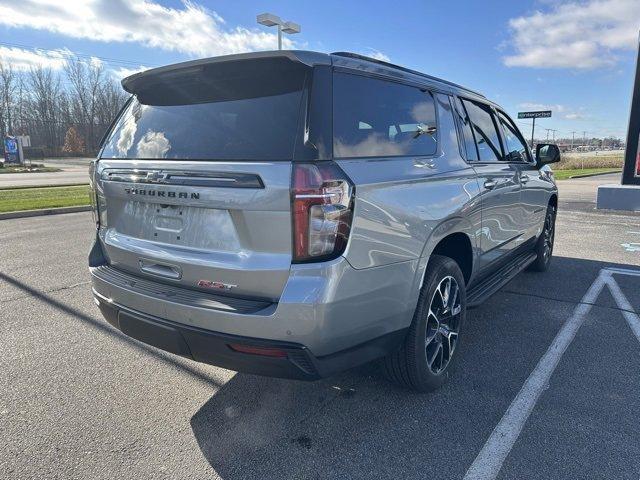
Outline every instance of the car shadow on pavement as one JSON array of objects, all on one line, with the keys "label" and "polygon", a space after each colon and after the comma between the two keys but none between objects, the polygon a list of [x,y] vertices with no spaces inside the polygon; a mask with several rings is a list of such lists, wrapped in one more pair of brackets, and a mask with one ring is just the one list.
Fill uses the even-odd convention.
[{"label": "car shadow on pavement", "polygon": [[[222,479],[273,478],[461,478],[531,371],[602,268],[608,267],[637,268],[632,266],[556,256],[549,271],[543,274],[527,273],[520,275],[480,307],[470,311],[453,378],[441,390],[428,394],[417,394],[398,388],[384,379],[374,363],[319,381],[309,383],[237,374],[217,391],[190,420],[193,432],[203,455]],[[595,303],[604,308],[616,308],[611,298],[603,293]],[[636,309],[640,307],[639,295],[629,299]]]},{"label": "car shadow on pavement", "polygon": [[107,323],[98,312],[99,319],[94,318],[86,313],[76,308],[70,306],[54,298],[48,292],[44,292],[37,289],[8,274],[0,272],[0,281],[4,281],[37,300],[41,301],[66,314],[89,325],[93,328],[116,339],[132,348],[140,350],[155,357],[160,361],[182,370],[195,379],[210,385],[217,386],[218,381],[189,366],[186,360],[138,341],[122,333],[118,330]]}]

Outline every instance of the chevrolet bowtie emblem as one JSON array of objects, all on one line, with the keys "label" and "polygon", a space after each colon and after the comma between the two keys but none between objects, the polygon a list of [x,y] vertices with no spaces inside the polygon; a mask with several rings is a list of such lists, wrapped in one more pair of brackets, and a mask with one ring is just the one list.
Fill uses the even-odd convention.
[{"label": "chevrolet bowtie emblem", "polygon": [[152,172],[147,172],[146,179],[144,179],[148,182],[153,183],[166,183],[169,178],[169,174],[165,172],[159,171],[150,171]]}]

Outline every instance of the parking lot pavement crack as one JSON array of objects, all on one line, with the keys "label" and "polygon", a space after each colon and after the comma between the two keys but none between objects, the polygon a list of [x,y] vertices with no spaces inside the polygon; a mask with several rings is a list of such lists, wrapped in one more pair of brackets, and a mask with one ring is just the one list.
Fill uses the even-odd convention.
[{"label": "parking lot pavement crack", "polygon": [[[45,294],[58,292],[75,288],[80,287],[87,285],[91,283],[90,281],[84,281],[86,282],[81,282],[69,285],[62,286],[46,290],[41,290],[40,292]],[[25,294],[19,296],[13,297],[6,299],[0,299],[0,304],[3,304],[21,300],[33,296],[30,294]]]},{"label": "parking lot pavement crack", "polygon": [[574,305],[583,304],[611,310],[635,314],[639,313],[631,309],[632,310],[600,304],[596,302],[590,303],[591,302],[577,301],[569,300],[546,296],[538,294],[530,293],[519,292],[510,290],[502,290],[501,292],[503,293],[527,297],[535,298],[544,300],[553,301]]}]

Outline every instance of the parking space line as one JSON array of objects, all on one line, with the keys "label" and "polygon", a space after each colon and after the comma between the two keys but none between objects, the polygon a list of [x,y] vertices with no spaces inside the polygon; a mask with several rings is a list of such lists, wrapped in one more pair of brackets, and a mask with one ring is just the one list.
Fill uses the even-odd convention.
[{"label": "parking space line", "polygon": [[[628,324],[640,343],[640,317],[635,313],[632,305],[631,305],[615,280],[610,276],[607,283],[608,283],[609,289]],[[640,276],[640,272],[638,272],[636,276]]]},{"label": "parking space line", "polygon": [[496,478],[506,458],[511,450],[541,394],[546,388],[550,379],[562,356],[575,337],[584,320],[604,287],[608,286],[617,304],[636,337],[640,342],[640,319],[620,289],[612,274],[640,276],[640,271],[621,269],[602,269],[569,318],[558,333],[550,346],[531,373],[505,413],[490,435],[480,452],[465,474],[464,480],[487,480]]}]

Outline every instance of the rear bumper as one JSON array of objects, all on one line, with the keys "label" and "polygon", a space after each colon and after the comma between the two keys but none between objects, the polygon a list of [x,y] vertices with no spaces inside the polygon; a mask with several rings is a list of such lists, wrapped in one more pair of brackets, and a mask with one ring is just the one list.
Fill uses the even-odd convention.
[{"label": "rear bumper", "polygon": [[[205,363],[241,372],[275,377],[305,380],[316,380],[367,362],[386,354],[396,348],[404,337],[406,330],[397,331],[374,339],[352,348],[323,357],[316,357],[305,346],[288,342],[251,338],[214,332],[149,316],[114,304],[98,294],[94,290],[94,297],[105,319],[128,336],[171,353]],[[239,345],[275,349],[284,352],[283,356],[275,357],[239,352],[232,349],[229,345]]]},{"label": "rear bumper", "polygon": [[[151,345],[200,361],[240,371],[274,376],[311,379],[318,378],[379,358],[398,346],[411,322],[418,294],[411,286],[418,264],[416,260],[356,271],[344,258],[316,264],[292,265],[284,289],[277,303],[247,301],[217,297],[203,298],[201,293],[126,273],[110,266],[97,239],[90,253],[89,260],[93,293],[103,313],[112,324],[127,334]],[[237,352],[228,348],[229,338],[235,343],[281,348],[287,351],[286,358],[274,358]],[[112,270],[111,275],[105,274],[105,270]]]}]

